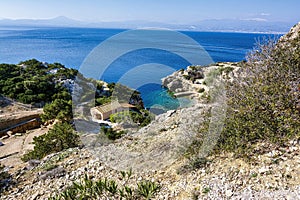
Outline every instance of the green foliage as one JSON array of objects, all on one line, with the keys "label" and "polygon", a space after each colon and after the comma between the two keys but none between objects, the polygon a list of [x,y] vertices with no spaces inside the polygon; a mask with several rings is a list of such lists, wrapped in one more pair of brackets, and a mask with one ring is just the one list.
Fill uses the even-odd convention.
[{"label": "green foliage", "polygon": [[108,139],[113,140],[115,140],[121,138],[122,136],[123,135],[127,132],[123,131],[116,131],[112,129],[114,128],[111,128],[101,127],[101,131],[106,135]]},{"label": "green foliage", "polygon": [[[44,123],[49,120],[57,119],[63,122],[65,121],[69,122],[73,119],[72,112],[72,97],[67,87],[64,81],[71,79],[74,80],[76,76],[83,80],[81,86],[85,88],[85,94],[79,94],[79,101],[88,101],[94,97],[96,97],[95,100],[96,106],[105,104],[117,99],[120,102],[129,103],[136,106],[138,110],[143,110],[144,108],[143,102],[140,93],[125,86],[124,85],[112,83],[108,84],[109,92],[103,94],[103,82],[92,79],[85,79],[77,70],[65,68],[63,65],[58,63],[48,64],[33,59],[18,63],[20,64],[16,65],[0,64],[0,94],[24,103],[39,106],[44,106],[44,113],[41,117]],[[141,115],[132,114],[133,119],[144,126],[150,122],[147,111],[140,111]],[[88,83],[92,83],[96,88],[96,95],[94,88]],[[83,111],[88,113],[90,111]]]},{"label": "green foliage", "polygon": [[149,199],[160,189],[159,184],[158,186],[155,182],[147,181],[143,181],[139,183],[138,184],[138,188],[137,190],[138,194],[139,194],[144,197],[148,200]]},{"label": "green foliage", "polygon": [[108,84],[109,92],[103,90],[104,86],[104,83],[102,81],[92,80],[92,81],[96,87],[95,105],[98,106],[109,103],[112,101],[111,97],[112,93],[114,90],[115,84],[113,83]]},{"label": "green foliage", "polygon": [[258,46],[248,57],[248,62],[243,64],[241,74],[234,82],[229,84],[227,92],[229,98],[228,103],[228,112],[226,121],[226,125],[219,140],[217,149],[235,152],[236,156],[249,156],[253,150],[253,146],[258,142],[266,142],[281,146],[290,138],[300,138],[300,48],[299,37],[277,45],[272,41],[267,41],[258,45]]},{"label": "green foliage", "polygon": [[148,111],[143,109],[144,110],[136,111],[126,111],[120,112],[110,115],[110,121],[113,122],[117,122],[119,123],[124,122],[128,122],[128,123],[132,122],[142,127],[148,125],[154,117],[153,114]]},{"label": "green foliage", "polygon": [[202,157],[197,157],[196,159],[192,160],[190,164],[191,164],[191,168],[193,169],[197,169],[206,167],[210,161],[211,160],[206,159],[208,158]]},{"label": "green foliage", "polygon": [[96,98],[95,101],[95,105],[98,106],[109,103],[111,103],[111,98],[109,97],[98,97],[100,98]]},{"label": "green foliage", "polygon": [[41,117],[44,122],[49,120],[56,119],[63,121],[67,121],[67,122],[71,120],[73,116],[72,115],[72,102],[71,100],[55,99],[52,103],[48,104],[45,105],[43,111],[44,111]]},{"label": "green foliage", "polygon": [[193,159],[193,157],[194,157],[198,158],[197,157],[199,153],[199,149],[200,149],[203,143],[202,137],[201,139],[199,138],[195,138],[187,148],[185,149],[184,156],[189,159]]},{"label": "green foliage", "polygon": [[67,123],[59,123],[54,125],[53,129],[51,129],[45,134],[38,137],[34,137],[34,150],[31,151],[25,154],[22,158],[23,161],[27,161],[33,159],[40,159],[51,153],[59,152],[65,149],[76,147],[79,145],[79,136],[75,133],[74,132],[73,127]]},{"label": "green foliage", "polygon": [[186,80],[190,80],[192,78],[188,75],[183,75],[183,76]]},{"label": "green foliage", "polygon": [[113,92],[116,85],[116,84],[112,82],[113,83],[108,83],[107,87],[109,88],[111,93]]},{"label": "green foliage", "polygon": [[0,165],[0,194],[2,193],[9,184],[11,182],[10,178],[11,180],[11,175],[6,171],[4,171],[4,167],[1,163]]},{"label": "green foliage", "polygon": [[198,93],[202,93],[205,92],[205,88],[200,88],[198,91]]},{"label": "green foliage", "polygon": [[[67,69],[62,65],[58,63],[50,64],[44,64],[34,59],[22,62],[18,65],[13,65],[14,70],[11,71],[10,74],[15,75],[17,74],[19,76],[11,77],[8,73],[3,77],[5,86],[2,89],[3,94],[20,101],[24,103],[32,103],[30,104],[42,103],[42,105],[48,102],[44,108],[44,113],[41,117],[44,122],[48,120],[57,119],[64,121],[70,121],[72,118],[72,104],[71,100],[72,98],[70,92],[63,86],[61,81],[68,79],[74,79],[78,71],[73,69]],[[6,65],[0,65],[0,69],[6,67]]]},{"label": "green foliage", "polygon": [[139,109],[143,109],[144,107],[142,99],[140,94],[141,93],[136,90],[131,89],[128,87],[118,83],[116,84],[112,83],[107,85],[110,88],[112,96],[112,99],[118,100],[121,103],[127,103],[131,104],[135,106]]},{"label": "green foliage", "polygon": [[114,180],[110,180],[106,178],[105,179],[95,180],[91,179],[88,175],[85,175],[83,179],[79,182],[73,182],[73,184],[61,193],[50,198],[47,200],[62,200],[85,199],[92,199],[90,200],[103,199],[149,199],[153,197],[159,191],[160,187],[157,183],[148,181],[143,181],[137,184],[137,188],[133,188],[125,184],[120,185]]},{"label": "green foliage", "polygon": [[220,68],[219,69],[220,74],[224,73],[228,75],[228,74],[234,70],[234,68],[229,66]]},{"label": "green foliage", "polygon": [[[56,95],[62,92],[63,97],[62,98],[70,100],[70,94],[68,98],[63,92],[67,90],[62,86],[60,82],[67,79],[74,79],[78,71],[73,69],[67,69],[62,65],[57,63],[51,64],[45,64],[34,59],[21,62],[17,65],[0,64],[0,93],[6,96],[26,104],[42,104],[53,101],[55,98],[61,98]],[[58,71],[55,73],[49,73],[54,69]]]},{"label": "green foliage", "polygon": [[210,86],[211,86],[216,79],[217,77],[221,75],[221,71],[218,69],[212,69],[207,75],[204,81],[203,80],[203,84]]},{"label": "green foliage", "polygon": [[255,178],[259,175],[255,172],[253,172],[251,175],[252,178]]},{"label": "green foliage", "polygon": [[175,98],[175,92],[170,90],[167,90],[168,95],[172,97],[173,98]]},{"label": "green foliage", "polygon": [[127,183],[131,177],[132,175],[132,169],[128,170],[130,171],[122,171],[120,172],[122,176],[122,179],[126,181],[124,182]]},{"label": "green foliage", "polygon": [[205,187],[202,192],[205,194],[209,193],[211,189],[209,187]]},{"label": "green foliage", "polygon": [[51,97],[53,98],[51,99],[59,99],[67,101],[72,100],[72,96],[71,96],[70,92],[66,91],[66,89],[62,89]]},{"label": "green foliage", "polygon": [[201,152],[199,152],[203,144],[203,141],[199,139],[198,140],[194,140],[187,148],[184,155],[187,159],[188,157],[188,163],[180,167],[177,171],[178,174],[183,174],[187,172],[189,172],[193,170],[197,170],[198,169],[207,167],[210,163],[212,161],[205,157],[202,157],[198,154]]},{"label": "green foliage", "polygon": [[57,167],[59,162],[60,162],[66,158],[72,153],[74,149],[67,149],[69,150],[65,150],[61,152],[60,152],[57,154],[48,159],[44,162],[43,162],[36,167],[35,166],[35,170],[40,171],[48,171]]}]

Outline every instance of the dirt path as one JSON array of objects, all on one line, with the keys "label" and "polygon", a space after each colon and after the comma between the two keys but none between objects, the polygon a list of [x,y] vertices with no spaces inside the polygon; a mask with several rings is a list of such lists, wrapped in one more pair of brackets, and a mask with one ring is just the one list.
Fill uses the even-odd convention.
[{"label": "dirt path", "polygon": [[[34,136],[39,136],[48,132],[49,127],[43,127],[26,131],[26,133],[20,134],[17,133],[10,137],[6,139],[0,139],[0,140],[4,145],[0,147],[0,163],[4,165],[13,168],[9,171],[13,171],[25,166],[26,164],[20,159],[25,152],[34,148],[34,145],[32,144]],[[4,123],[10,120],[17,120],[24,117],[36,114],[40,114],[44,111],[42,109],[32,108],[31,105],[28,105],[17,102],[5,97],[0,96],[0,122]]]},{"label": "dirt path", "polygon": [[9,138],[2,141],[4,145],[0,147],[0,163],[6,166],[10,166],[16,168],[20,168],[17,166],[21,166],[23,163],[20,158],[26,151],[31,150],[35,147],[32,143],[35,136],[39,136],[48,132],[49,128],[50,127],[43,127],[41,128],[40,128],[28,131],[27,133],[20,136],[14,136]]}]

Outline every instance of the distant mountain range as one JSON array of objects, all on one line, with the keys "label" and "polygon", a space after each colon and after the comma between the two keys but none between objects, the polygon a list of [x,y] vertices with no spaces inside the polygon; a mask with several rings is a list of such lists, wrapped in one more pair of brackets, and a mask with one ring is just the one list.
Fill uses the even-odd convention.
[{"label": "distant mountain range", "polygon": [[16,20],[8,19],[4,19],[0,20],[0,27],[14,27],[18,26],[41,27],[74,27],[107,28],[117,28],[132,29],[150,27],[162,28],[166,28],[176,30],[185,30],[204,31],[227,32],[251,32],[274,33],[284,33],[289,31],[290,27],[294,25],[293,23],[285,22],[276,22],[257,20],[240,20],[236,19],[216,20],[203,20],[195,23],[187,24],[176,24],[156,22],[138,20],[136,21],[112,22],[102,22],[92,23],[80,21],[72,19],[62,16],[51,19],[20,19]]}]

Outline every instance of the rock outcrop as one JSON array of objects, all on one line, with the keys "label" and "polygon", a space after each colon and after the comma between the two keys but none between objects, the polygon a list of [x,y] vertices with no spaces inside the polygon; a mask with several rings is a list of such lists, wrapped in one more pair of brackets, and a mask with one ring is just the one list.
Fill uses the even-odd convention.
[{"label": "rock outcrop", "polygon": [[300,32],[300,21],[299,23],[295,25],[290,29],[289,33],[288,33],[280,38],[279,42],[281,42],[285,43],[294,39],[299,38]]}]

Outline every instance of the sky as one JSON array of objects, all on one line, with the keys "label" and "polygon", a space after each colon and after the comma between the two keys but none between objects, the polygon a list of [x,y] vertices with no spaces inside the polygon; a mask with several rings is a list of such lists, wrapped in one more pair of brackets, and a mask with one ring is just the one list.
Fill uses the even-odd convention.
[{"label": "sky", "polygon": [[266,21],[271,21],[296,22],[300,21],[300,0],[52,0],[48,1],[42,0],[0,0],[0,19],[6,18],[13,19],[47,19],[59,16],[65,16],[74,19],[89,22],[129,21],[134,20],[152,21],[170,23],[191,23],[208,19],[232,19]]}]

